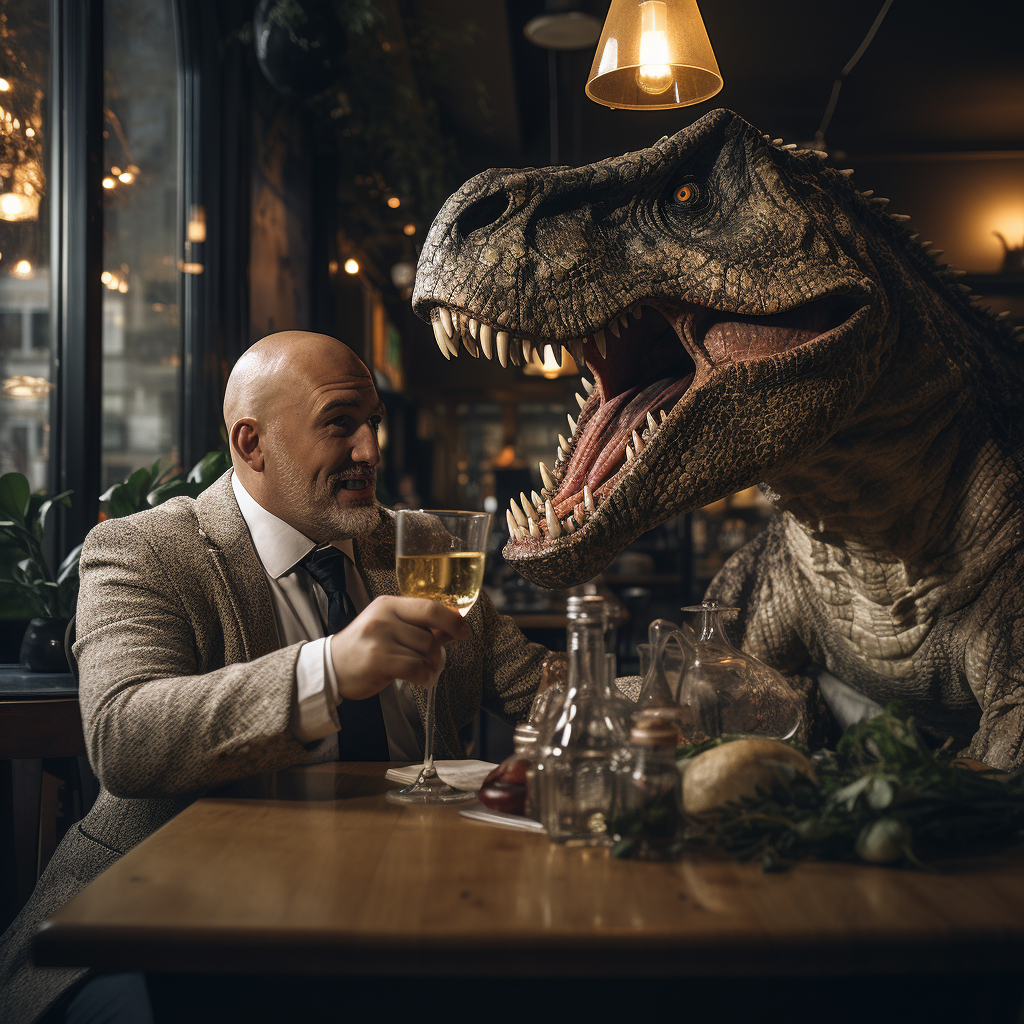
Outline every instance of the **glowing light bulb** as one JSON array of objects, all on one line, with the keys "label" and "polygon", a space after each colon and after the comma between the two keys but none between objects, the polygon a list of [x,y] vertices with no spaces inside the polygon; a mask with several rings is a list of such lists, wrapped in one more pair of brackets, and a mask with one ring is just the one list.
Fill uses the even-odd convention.
[{"label": "glowing light bulb", "polygon": [[119,174],[118,178],[122,183],[129,184],[133,182],[134,176],[129,172],[126,171]]},{"label": "glowing light bulb", "polygon": [[4,78],[0,78],[0,91],[5,92],[10,90],[11,86],[9,81]]},{"label": "glowing light bulb", "polygon": [[104,189],[111,190],[115,188],[116,184],[115,180],[108,176],[103,178],[101,184]]},{"label": "glowing light bulb", "polygon": [[351,275],[359,274],[360,266],[357,260],[350,258],[345,261],[344,266],[345,272]]},{"label": "glowing light bulb", "polygon": [[388,198],[387,203],[388,206],[393,209],[397,209],[400,205],[401,202],[398,196],[392,196]]},{"label": "glowing light bulb", "polygon": [[416,232],[416,228],[415,224],[409,223],[404,226],[403,231],[406,236],[413,236]]},{"label": "glowing light bulb", "polygon": [[673,71],[669,61],[669,51],[667,33],[667,5],[661,0],[648,0],[640,4],[641,15],[640,64],[636,74],[637,85],[645,92],[651,95],[657,95],[664,92],[671,86],[674,79]]},{"label": "glowing light bulb", "polygon": [[104,285],[108,285],[112,279],[112,274],[108,271],[104,271],[101,275],[101,281]]},{"label": "glowing light bulb", "polygon": [[15,220],[20,219],[25,210],[26,206],[24,198],[20,195],[16,193],[7,193],[0,196],[0,215],[4,219]]},{"label": "glowing light bulb", "polygon": [[32,275],[33,271],[33,267],[30,261],[25,259],[17,261],[13,269],[14,274],[20,277],[28,277]]},{"label": "glowing light bulb", "polygon": [[31,127],[27,127],[25,130],[25,136],[32,139],[35,135],[35,130]]}]

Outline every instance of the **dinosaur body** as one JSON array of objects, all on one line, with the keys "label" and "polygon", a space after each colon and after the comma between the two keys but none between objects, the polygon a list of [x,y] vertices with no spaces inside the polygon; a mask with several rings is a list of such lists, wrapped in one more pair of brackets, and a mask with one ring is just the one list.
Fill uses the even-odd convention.
[{"label": "dinosaur body", "polygon": [[460,349],[513,362],[539,345],[567,346],[597,379],[544,481],[543,508],[512,508],[506,557],[522,574],[546,586],[564,586],[593,576],[632,540],[658,523],[759,481],[779,513],[764,535],[730,559],[709,593],[745,609],[739,627],[744,648],[791,675],[812,676],[822,668],[878,702],[901,698],[937,736],[951,735],[979,759],[1005,767],[1024,762],[1024,534],[1020,473],[1024,371],[1012,329],[980,310],[902,222],[813,154],[780,148],[729,111],[716,111],[652,148],[577,169],[487,171],[450,198],[435,222],[420,260],[413,306],[430,321],[446,356]]}]

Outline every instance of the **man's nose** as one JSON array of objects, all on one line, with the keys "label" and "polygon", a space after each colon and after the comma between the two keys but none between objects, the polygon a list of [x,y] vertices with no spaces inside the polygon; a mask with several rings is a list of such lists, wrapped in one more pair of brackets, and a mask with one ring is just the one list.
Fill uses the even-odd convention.
[{"label": "man's nose", "polygon": [[375,467],[380,463],[380,450],[376,432],[370,424],[365,423],[360,426],[355,435],[352,456],[353,461]]}]

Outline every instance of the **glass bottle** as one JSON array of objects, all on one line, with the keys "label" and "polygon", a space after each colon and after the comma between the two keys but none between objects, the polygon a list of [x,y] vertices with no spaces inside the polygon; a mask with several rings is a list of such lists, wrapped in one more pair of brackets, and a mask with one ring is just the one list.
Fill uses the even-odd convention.
[{"label": "glass bottle", "polygon": [[803,708],[801,699],[781,674],[757,659],[735,648],[724,633],[720,619],[722,612],[735,610],[707,600],[701,606],[685,607],[683,611],[701,613],[701,633],[693,644],[689,662],[680,679],[678,701],[682,711],[681,728],[688,741],[697,742],[723,734],[754,734],[787,741],[797,735],[803,724]]},{"label": "glass bottle", "polygon": [[603,599],[594,594],[570,599],[568,608],[569,630],[568,636],[569,672],[565,702],[544,740],[537,778],[540,786],[542,820],[552,841],[589,846],[611,845],[613,840],[608,827],[617,810],[624,751],[628,750],[628,731],[623,714],[623,703],[609,696],[603,632],[604,624]]},{"label": "glass bottle", "polygon": [[669,860],[675,855],[682,830],[681,799],[681,777],[675,761],[677,733],[673,724],[650,714],[642,714],[629,735],[634,752],[632,769],[625,782],[621,812],[615,823],[624,855],[643,860]]},{"label": "glass bottle", "polygon": [[539,730],[529,723],[519,723],[515,728],[513,740],[514,752],[487,775],[478,793],[478,801],[488,808],[510,814],[538,817],[529,813],[531,804],[530,793],[530,778],[538,752]]}]

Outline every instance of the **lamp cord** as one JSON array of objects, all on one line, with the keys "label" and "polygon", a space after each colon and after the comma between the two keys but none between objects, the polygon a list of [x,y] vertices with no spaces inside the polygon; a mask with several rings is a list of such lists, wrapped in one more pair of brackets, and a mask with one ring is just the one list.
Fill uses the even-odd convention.
[{"label": "lamp cord", "polygon": [[843,82],[863,55],[874,37],[884,18],[893,0],[886,0],[860,45],[850,60],[843,68],[833,85],[832,92],[820,126],[815,134],[815,139],[818,143],[824,140],[825,133],[830,123]]}]

